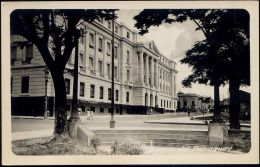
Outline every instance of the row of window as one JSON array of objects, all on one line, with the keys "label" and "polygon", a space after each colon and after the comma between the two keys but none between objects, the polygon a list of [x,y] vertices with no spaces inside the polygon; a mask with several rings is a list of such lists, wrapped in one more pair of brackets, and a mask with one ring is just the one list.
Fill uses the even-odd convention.
[{"label": "row of window", "polygon": [[[29,93],[29,76],[23,76],[21,80],[21,93]],[[80,83],[80,91],[79,96],[84,97],[85,95],[85,83],[81,82]],[[66,77],[65,81],[66,93],[69,94],[70,94],[70,79],[67,79]],[[171,108],[171,103],[170,101],[162,100],[161,98],[161,107],[167,107]],[[95,85],[91,84],[90,87],[90,98],[95,98]],[[99,94],[99,99],[104,99],[104,87],[100,86],[99,89],[100,89]],[[115,90],[115,101],[119,101],[119,90]],[[111,100],[112,97],[111,88],[108,88],[108,100]],[[126,92],[126,102],[129,102],[130,99],[129,98],[130,95],[129,92]],[[12,89],[13,80],[11,77],[11,87]],[[184,106],[188,105],[187,104],[187,101],[184,101]],[[192,101],[192,105],[194,105],[194,101]],[[12,90],[11,91],[12,93]]]},{"label": "row of window", "polygon": [[171,101],[166,100],[162,100],[161,98],[161,107],[165,107],[163,108],[167,107],[165,108],[171,108],[171,104],[172,106]]},{"label": "row of window", "polygon": [[29,44],[29,42],[27,45],[23,47],[19,47],[15,45],[12,45],[11,48],[11,65],[14,65],[14,63],[17,58],[17,52],[19,51],[21,53],[22,59],[22,64],[31,64],[31,60],[33,59],[33,44]]},{"label": "row of window", "polygon": [[[105,22],[108,24],[106,25],[108,29],[111,29],[112,27],[112,23],[109,21]],[[119,29],[116,25],[114,28],[115,33],[118,34],[119,33]],[[127,38],[130,39],[130,32],[127,32],[126,35]],[[101,19],[97,19],[97,21],[101,23],[102,24],[103,24],[103,20]]]},{"label": "row of window", "polygon": [[[103,62],[104,61],[100,60],[98,62],[98,71],[100,75],[100,76],[104,76],[103,71]],[[111,71],[111,64],[107,63],[106,72],[106,74],[110,79],[112,75],[110,74],[112,74]],[[90,68],[93,72],[94,68],[94,59],[93,57],[89,57],[90,67]],[[114,67],[114,77],[117,78],[118,78],[118,67]],[[131,80],[130,79],[130,71],[131,70],[127,69],[127,81]]]},{"label": "row of window", "polygon": [[[187,101],[184,101],[184,106],[187,106]],[[192,103],[193,107],[195,104],[195,102],[193,100]]]},{"label": "row of window", "polygon": [[[168,81],[170,80],[170,75],[168,72],[168,75],[165,71],[164,73],[162,69],[159,69],[160,73],[159,71],[159,78],[163,80]],[[175,83],[175,75],[173,79],[174,81],[174,85]]]},{"label": "row of window", "polygon": [[[80,83],[80,91],[79,96],[84,97],[85,95],[85,83],[81,82]],[[67,79],[66,77],[65,82],[66,90],[66,94],[70,94],[70,79]],[[90,98],[95,98],[95,85],[91,84],[90,87]],[[104,87],[100,86],[99,89],[100,90],[99,93],[99,99],[104,99]],[[112,98],[112,92],[111,88],[108,88],[108,100],[111,100]],[[115,90],[115,101],[119,101],[119,90]],[[129,92],[126,92],[126,102],[129,102]]]}]

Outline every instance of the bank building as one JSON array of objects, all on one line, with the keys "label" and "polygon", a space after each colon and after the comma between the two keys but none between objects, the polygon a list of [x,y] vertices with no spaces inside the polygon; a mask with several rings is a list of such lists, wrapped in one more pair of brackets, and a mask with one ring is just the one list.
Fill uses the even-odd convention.
[{"label": "bank building", "polygon": [[[152,109],[153,112],[159,113],[176,111],[177,105],[176,81],[177,77],[176,63],[160,53],[153,41],[140,42],[140,37],[136,32],[131,30],[122,23],[116,23],[114,28],[115,40],[114,50],[115,62],[114,70],[115,78],[115,114],[145,114]],[[79,106],[82,110],[83,114],[88,110],[92,110],[96,114],[106,114],[110,113],[111,99],[111,83],[112,65],[111,61],[112,53],[112,22],[101,20],[90,23],[87,22],[81,25],[80,30],[83,34],[79,40],[79,53],[78,96]],[[54,96],[54,87],[50,73],[46,70],[46,66],[38,50],[29,40],[26,46],[22,47],[16,44],[17,41],[27,41],[23,37],[16,35],[11,35],[11,103],[12,115],[44,116],[45,97],[47,97],[47,109],[53,117],[55,103]],[[66,66],[64,73],[67,97],[67,110],[71,111],[71,104],[73,84],[74,50]]]}]

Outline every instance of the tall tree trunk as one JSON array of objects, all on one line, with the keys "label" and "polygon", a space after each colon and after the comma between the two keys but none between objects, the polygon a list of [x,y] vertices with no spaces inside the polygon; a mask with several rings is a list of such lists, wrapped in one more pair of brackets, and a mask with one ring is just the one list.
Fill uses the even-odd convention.
[{"label": "tall tree trunk", "polygon": [[221,117],[220,103],[219,88],[219,84],[215,84],[214,87],[214,111],[213,122],[220,122],[222,120]]},{"label": "tall tree trunk", "polygon": [[229,80],[229,90],[230,96],[229,113],[230,129],[240,129],[240,124],[239,120],[240,116],[240,102],[239,95],[240,97],[239,90],[240,84],[238,80],[233,78]]},{"label": "tall tree trunk", "polygon": [[67,103],[66,92],[65,83],[64,79],[63,70],[54,69],[56,70],[53,73],[52,71],[52,76],[54,84],[55,92],[55,121],[54,134],[60,135],[65,134],[67,134],[68,130],[67,125],[67,116],[66,107]]}]

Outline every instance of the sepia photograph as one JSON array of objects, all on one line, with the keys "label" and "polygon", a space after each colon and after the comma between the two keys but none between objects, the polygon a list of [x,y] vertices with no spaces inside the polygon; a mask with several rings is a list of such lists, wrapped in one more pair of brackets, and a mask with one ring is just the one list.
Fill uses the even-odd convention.
[{"label": "sepia photograph", "polygon": [[[171,2],[152,2],[152,5],[147,2],[119,2],[82,2],[78,3],[66,2],[62,5],[49,5],[55,2],[26,2],[22,7],[10,2],[4,2],[1,6],[5,13],[1,34],[7,38],[1,39],[6,52],[1,52],[2,79],[2,95],[4,99],[2,109],[2,140],[4,160],[9,164],[159,164],[191,164],[218,163],[222,164],[259,163],[259,46],[259,16],[254,2],[246,3],[242,0],[232,7],[232,3],[223,1],[219,7],[208,1],[204,7],[198,2],[188,2],[179,3]],[[40,160],[35,162],[34,156]]]}]

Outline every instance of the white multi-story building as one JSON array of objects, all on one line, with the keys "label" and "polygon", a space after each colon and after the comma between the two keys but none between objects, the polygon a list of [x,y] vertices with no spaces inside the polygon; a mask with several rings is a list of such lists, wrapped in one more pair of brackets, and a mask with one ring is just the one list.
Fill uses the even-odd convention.
[{"label": "white multi-story building", "polygon": [[[175,68],[176,63],[170,60],[161,54],[153,41],[141,42],[139,40],[138,34],[122,24],[115,23],[115,44],[114,48],[115,54],[115,64],[114,68],[115,72],[115,113],[121,114],[126,113],[136,113],[145,114],[150,107],[154,111],[161,112],[166,111],[170,112],[175,111],[177,106],[176,79],[177,71]],[[112,26],[111,22],[103,21],[96,21],[92,23],[85,23],[80,28],[83,35],[79,41],[79,94],[78,92],[79,106],[84,111],[88,109],[94,110],[95,114],[110,112],[111,96],[111,77],[112,71],[111,56],[112,46],[111,42],[112,38]],[[45,80],[48,79],[47,85],[48,109],[52,115],[54,111],[54,86],[50,74],[44,75],[45,64],[36,46],[30,43],[26,46],[22,48],[16,45],[15,41],[27,41],[20,36],[11,35],[11,69],[12,115],[43,115],[45,91]],[[64,73],[68,102],[67,110],[70,110],[71,105],[73,82],[73,75],[72,73],[74,65],[74,50],[68,62]]]}]

